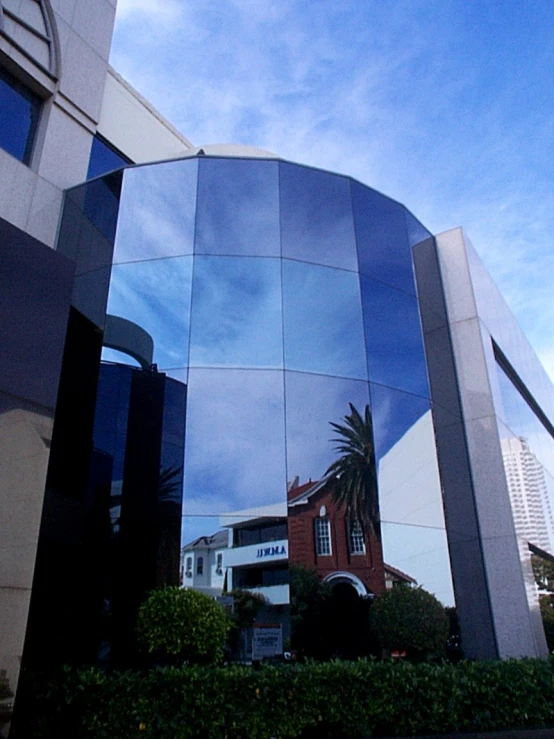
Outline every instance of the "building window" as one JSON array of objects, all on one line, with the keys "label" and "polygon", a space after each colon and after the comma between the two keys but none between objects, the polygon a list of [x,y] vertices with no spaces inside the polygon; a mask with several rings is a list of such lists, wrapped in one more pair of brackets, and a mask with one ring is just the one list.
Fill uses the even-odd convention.
[{"label": "building window", "polygon": [[201,556],[197,557],[196,566],[196,575],[202,576],[203,575],[204,565],[203,558],[204,557]]},{"label": "building window", "polygon": [[320,556],[323,555],[331,555],[331,530],[329,518],[315,518],[315,538],[316,554]]},{"label": "building window", "polygon": [[87,175],[87,179],[91,179],[127,165],[132,161],[99,136],[95,135],[93,139],[91,150]]},{"label": "building window", "polygon": [[222,553],[218,553],[216,559],[216,570],[217,574],[221,574],[222,573],[223,565],[223,555]]},{"label": "building window", "polygon": [[192,557],[187,557],[186,559],[185,576],[190,578],[192,575]]},{"label": "building window", "polygon": [[24,163],[29,164],[31,157],[41,106],[41,99],[25,86],[4,70],[0,68],[0,147]]},{"label": "building window", "polygon": [[365,554],[365,545],[363,529],[359,521],[358,521],[348,523],[348,532],[349,550],[351,555],[361,554]]}]

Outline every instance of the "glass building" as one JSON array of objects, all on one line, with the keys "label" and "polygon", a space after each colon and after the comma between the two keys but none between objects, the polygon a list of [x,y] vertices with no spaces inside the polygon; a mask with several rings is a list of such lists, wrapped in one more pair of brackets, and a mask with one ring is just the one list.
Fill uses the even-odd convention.
[{"label": "glass building", "polygon": [[[351,550],[339,569],[345,576],[368,545],[376,561],[365,592],[369,597],[385,590],[384,562],[436,594],[445,605],[455,604],[431,414],[431,402],[412,256],[413,245],[431,236],[405,207],[349,178],[278,160],[202,156],[117,171],[68,191],[57,251],[76,261],[72,306],[82,324],[76,352],[83,357],[82,341],[98,352],[98,330],[105,332],[101,372],[88,389],[89,398],[96,396],[96,422],[89,419],[84,436],[94,434],[94,450],[110,457],[112,494],[119,505],[122,485],[116,440],[107,444],[103,430],[109,402],[120,408],[123,394],[115,387],[133,372],[139,377],[157,373],[187,391],[186,410],[178,393],[168,411],[186,432],[160,470],[173,469],[183,494],[182,542],[213,534],[222,526],[239,531],[238,521],[279,523],[293,480],[297,487],[322,480],[337,456],[332,424],[340,424],[354,407],[361,415],[369,408],[379,501],[373,542],[350,536]],[[275,547],[275,560],[258,573],[236,568],[234,582],[274,582],[277,570],[281,594],[275,606],[288,604],[288,579],[282,571],[282,551]],[[319,557],[328,563],[339,553],[346,520],[328,522],[329,547]],[[152,338],[148,349],[129,352],[129,325]],[[125,319],[127,343],[105,340],[114,319]],[[75,428],[59,411],[55,426]],[[124,528],[125,500],[121,507],[121,535]],[[135,540],[137,567],[142,545]],[[126,425],[121,419],[110,423],[115,429]]]},{"label": "glass building", "polygon": [[[421,585],[447,606],[457,606],[465,655],[478,658],[544,654],[545,645],[531,573],[529,547],[552,554],[548,512],[552,496],[551,386],[538,397],[500,333],[509,325],[476,256],[459,231],[433,237],[404,206],[348,177],[268,157],[211,156],[201,152],[188,158],[115,170],[66,192],[57,251],[75,264],[70,320],[62,370],[24,660],[103,661],[120,667],[140,663],[131,633],[139,603],[153,586],[179,582],[179,548],[183,545],[180,582],[218,597],[239,586],[265,596],[262,620],[279,629],[278,650],[290,637],[291,567],[308,567],[345,595],[345,609],[352,610],[398,581]],[[375,499],[363,503],[372,519],[363,526],[354,504],[336,505],[339,428],[357,415],[365,435]],[[512,456],[534,481],[533,491],[516,496]],[[61,570],[73,584],[72,598],[47,599]],[[356,654],[356,634],[338,646],[344,654]],[[80,472],[65,463],[69,448]],[[519,347],[522,339],[512,331],[508,338]],[[71,632],[70,623],[88,627]],[[518,512],[524,506],[526,529]]]}]

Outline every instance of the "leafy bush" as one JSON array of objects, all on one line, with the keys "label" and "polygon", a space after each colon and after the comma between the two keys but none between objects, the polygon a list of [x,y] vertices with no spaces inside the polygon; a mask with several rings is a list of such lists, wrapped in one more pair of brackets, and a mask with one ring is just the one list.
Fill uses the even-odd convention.
[{"label": "leafy bush", "polygon": [[234,598],[234,603],[232,619],[233,624],[239,629],[246,629],[252,627],[259,612],[268,602],[266,598],[261,594],[238,588],[233,590],[228,594]]},{"label": "leafy bush", "polygon": [[185,662],[203,664],[216,662],[222,658],[227,634],[230,626],[228,618],[222,607],[206,594],[193,590],[186,590],[176,587],[169,587],[159,590],[153,591],[139,610],[137,628],[139,638],[149,652],[174,664]]},{"label": "leafy bush", "polygon": [[449,631],[449,621],[444,608],[435,596],[422,589],[399,585],[375,599],[370,614],[371,625],[382,647],[387,650],[405,651],[410,658],[420,659],[433,655],[443,654],[447,642]]},{"label": "leafy bush", "polygon": [[287,739],[295,737],[351,737],[416,736],[420,734],[491,731],[554,725],[554,662],[538,660],[478,663],[461,662],[455,665],[417,664],[362,660],[358,662],[337,662],[269,667],[255,670],[246,666],[161,668],[144,675],[133,673],[106,675],[96,670],[81,671],[74,678],[71,692],[64,691],[65,705],[59,713],[70,712],[75,724],[67,733],[57,733],[51,723],[46,734],[27,732],[24,739],[73,739],[77,736],[87,739],[217,739]]}]

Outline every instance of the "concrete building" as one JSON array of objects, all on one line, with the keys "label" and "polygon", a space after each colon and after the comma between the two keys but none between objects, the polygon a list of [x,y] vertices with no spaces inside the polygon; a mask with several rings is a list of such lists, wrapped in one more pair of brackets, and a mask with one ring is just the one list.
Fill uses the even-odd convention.
[{"label": "concrete building", "polygon": [[[288,162],[262,150],[230,145],[195,148],[108,66],[116,0],[1,0],[0,5],[0,340],[0,666],[15,691],[23,652],[49,664],[63,624],[74,624],[65,657],[77,664],[119,651],[121,664],[132,663],[133,647],[124,640],[145,584],[172,580],[178,555],[174,521],[185,495],[183,540],[193,542],[235,511],[287,503],[287,479],[320,480],[337,455],[328,437],[352,407],[370,409],[381,524],[381,545],[385,560],[458,609],[465,653],[475,658],[545,655],[546,649],[530,567],[512,509],[503,448],[525,438],[534,457],[546,517],[554,497],[554,389],[464,233],[458,228],[435,237],[402,205],[350,178]],[[147,530],[141,578],[130,594],[112,584],[126,581],[120,536],[127,526],[133,537]],[[51,620],[44,620],[40,605],[51,586],[73,591],[74,601],[51,599]],[[108,592],[119,598],[119,636],[107,631]],[[141,487],[140,458],[144,458],[149,494],[133,496],[124,491]],[[94,605],[86,599],[80,566],[94,584]],[[535,517],[536,539],[543,537],[543,523]]]}]

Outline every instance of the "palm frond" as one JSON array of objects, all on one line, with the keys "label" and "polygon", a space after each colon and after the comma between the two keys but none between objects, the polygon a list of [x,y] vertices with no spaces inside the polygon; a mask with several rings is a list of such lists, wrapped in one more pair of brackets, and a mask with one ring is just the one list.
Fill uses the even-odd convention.
[{"label": "palm frond", "polygon": [[366,404],[363,417],[351,402],[350,405],[350,414],[344,417],[344,424],[329,422],[336,435],[331,441],[335,444],[335,451],[340,455],[327,469],[325,474],[334,477],[333,499],[338,508],[344,508],[347,516],[350,520],[359,522],[363,529],[377,535],[379,524],[379,513],[377,479],[371,412]]}]

